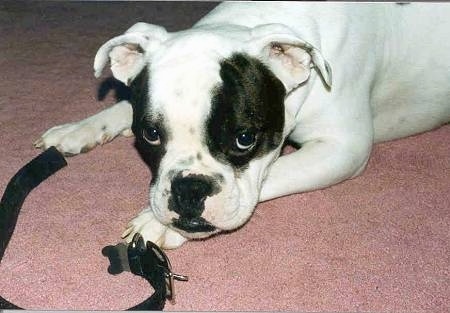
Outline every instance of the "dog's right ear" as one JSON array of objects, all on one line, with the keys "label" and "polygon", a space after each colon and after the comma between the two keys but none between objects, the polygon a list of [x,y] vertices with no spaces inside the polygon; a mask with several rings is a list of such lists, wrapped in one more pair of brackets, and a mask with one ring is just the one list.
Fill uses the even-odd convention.
[{"label": "dog's right ear", "polygon": [[170,35],[163,27],[151,24],[143,23],[136,23],[122,35],[113,38],[102,45],[95,56],[94,65],[95,75],[98,79],[109,59],[113,76],[127,85],[139,74],[146,64],[146,58],[150,52],[154,51],[158,47],[160,43],[166,40]]}]

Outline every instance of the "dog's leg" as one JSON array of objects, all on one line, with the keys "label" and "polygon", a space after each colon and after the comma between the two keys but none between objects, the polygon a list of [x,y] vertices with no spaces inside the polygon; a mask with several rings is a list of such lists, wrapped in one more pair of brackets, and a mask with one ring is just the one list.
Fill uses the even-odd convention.
[{"label": "dog's leg", "polygon": [[177,232],[162,224],[155,218],[154,214],[150,208],[144,210],[129,223],[127,228],[121,236],[128,242],[130,243],[135,233],[139,232],[145,240],[143,241],[151,241],[153,242],[162,248],[167,249],[174,249],[182,245],[187,239]]},{"label": "dog's leg", "polygon": [[267,177],[263,184],[260,196],[260,201],[263,201],[290,194],[309,191],[317,189],[324,188],[360,174],[364,168],[368,160],[372,144],[372,141],[367,139],[363,142],[360,137],[356,140],[343,143],[335,139],[325,139],[304,143],[300,149],[292,153],[279,157],[275,162],[270,169]]},{"label": "dog's leg", "polygon": [[55,146],[59,151],[68,156],[74,155],[91,150],[98,145],[102,145],[110,141],[117,136],[121,134],[127,136],[131,136],[132,115],[133,115],[131,104],[126,101],[121,101],[111,107],[100,112],[90,117],[75,123],[70,123],[54,127],[45,132],[34,144],[36,148],[46,149],[51,146]]}]

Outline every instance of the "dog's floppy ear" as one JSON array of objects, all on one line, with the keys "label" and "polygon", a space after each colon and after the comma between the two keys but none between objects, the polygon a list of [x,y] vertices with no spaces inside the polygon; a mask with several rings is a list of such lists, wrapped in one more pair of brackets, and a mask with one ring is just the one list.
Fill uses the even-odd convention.
[{"label": "dog's floppy ear", "polygon": [[122,35],[115,37],[108,41],[100,47],[95,57],[94,64],[95,77],[99,77],[108,61],[110,59],[111,66],[111,70],[115,78],[121,81],[127,85],[137,76],[146,64],[146,53],[155,49],[159,44],[167,39],[169,35],[163,27],[151,24],[143,23],[136,23]]},{"label": "dog's floppy ear", "polygon": [[317,48],[303,39],[296,33],[288,27],[282,24],[268,24],[254,27],[251,32],[251,38],[248,43],[248,48],[249,52],[259,57],[280,79],[289,91],[306,81],[309,77],[312,68],[315,68],[321,77],[326,88],[330,89],[332,84],[331,69],[328,63]]}]

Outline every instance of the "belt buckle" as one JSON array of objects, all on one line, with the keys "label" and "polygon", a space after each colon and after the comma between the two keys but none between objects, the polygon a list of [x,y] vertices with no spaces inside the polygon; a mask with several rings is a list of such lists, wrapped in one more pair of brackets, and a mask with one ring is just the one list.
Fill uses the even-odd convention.
[{"label": "belt buckle", "polygon": [[[162,249],[158,247],[155,243],[148,241],[145,244],[143,238],[139,233],[135,233],[133,239],[128,248],[128,259],[129,257],[131,271],[136,274],[143,276],[148,276],[147,270],[146,270],[141,258],[142,256],[146,255],[155,261],[153,264],[159,267],[163,270],[165,282],[165,296],[173,305],[175,302],[175,294],[174,281],[188,281],[188,276],[177,274],[172,271],[172,267],[169,259]],[[148,252],[152,252],[151,256]]]},{"label": "belt buckle", "polygon": [[160,249],[154,242],[147,241],[147,247],[153,251],[157,257],[159,262],[158,266],[162,267],[165,276],[166,286],[166,298],[174,304],[175,302],[175,289],[174,282],[175,280],[180,281],[188,281],[188,276],[177,274],[172,271],[172,267],[169,259],[162,249]]}]

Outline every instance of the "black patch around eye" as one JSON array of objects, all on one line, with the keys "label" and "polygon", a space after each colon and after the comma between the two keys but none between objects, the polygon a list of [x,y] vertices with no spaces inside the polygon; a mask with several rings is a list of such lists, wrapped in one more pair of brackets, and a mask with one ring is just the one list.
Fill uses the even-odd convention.
[{"label": "black patch around eye", "polygon": [[[211,111],[206,124],[207,136],[206,143],[212,155],[219,160],[230,164],[236,168],[244,168],[251,159],[261,157],[277,147],[281,143],[284,124],[284,100],[286,92],[282,83],[261,61],[244,54],[238,53],[220,62],[220,75],[222,79],[222,84],[216,87],[212,95]],[[238,149],[235,138],[244,132],[254,133],[256,140],[253,146],[247,150]]]},{"label": "black patch around eye", "polygon": [[[149,72],[146,66],[137,77],[133,81],[130,86],[131,93],[130,102],[133,108],[133,117],[132,130],[135,136],[135,146],[144,162],[148,165],[152,173],[152,183],[154,183],[158,175],[159,165],[166,152],[165,144],[167,140],[168,135],[164,127],[164,122],[162,116],[151,114],[151,108],[149,96]],[[150,129],[152,128],[157,129],[161,142],[159,145],[151,145],[143,136],[144,130]]]}]

